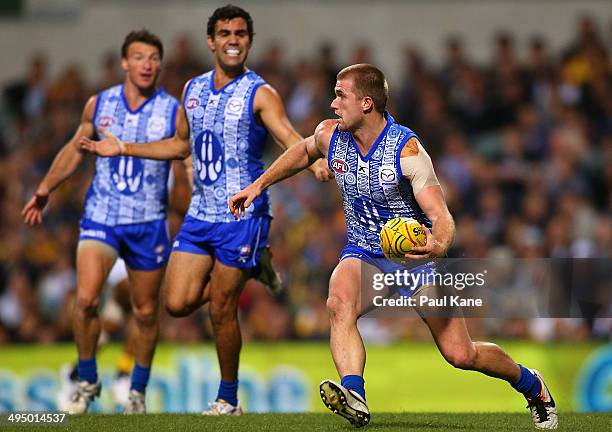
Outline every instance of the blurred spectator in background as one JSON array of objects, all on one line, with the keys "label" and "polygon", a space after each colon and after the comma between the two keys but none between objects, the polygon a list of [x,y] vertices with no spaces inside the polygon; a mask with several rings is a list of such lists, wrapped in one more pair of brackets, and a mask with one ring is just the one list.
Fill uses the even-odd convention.
[{"label": "blurred spectator in background", "polygon": [[176,38],[173,46],[169,51],[168,59],[165,61],[161,79],[161,84],[169,93],[177,98],[180,98],[183,88],[187,81],[209,69],[209,65],[195,52],[191,37],[185,33]]},{"label": "blurred spectator in background", "polygon": [[31,59],[24,79],[15,82],[6,86],[4,90],[5,103],[13,117],[31,119],[38,117],[43,113],[47,97],[48,88],[47,75],[48,62],[45,54],[35,54]]}]

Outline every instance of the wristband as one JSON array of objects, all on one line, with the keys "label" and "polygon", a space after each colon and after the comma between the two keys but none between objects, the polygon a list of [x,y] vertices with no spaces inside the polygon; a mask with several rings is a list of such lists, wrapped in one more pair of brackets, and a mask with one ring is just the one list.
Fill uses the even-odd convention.
[{"label": "wristband", "polygon": [[124,155],[126,152],[126,146],[124,142],[118,138],[115,138],[120,150],[120,155]]}]

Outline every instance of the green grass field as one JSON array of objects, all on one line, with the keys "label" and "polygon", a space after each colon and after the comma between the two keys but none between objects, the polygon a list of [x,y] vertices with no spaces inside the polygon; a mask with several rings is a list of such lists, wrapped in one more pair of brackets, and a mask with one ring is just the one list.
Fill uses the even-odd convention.
[{"label": "green grass field", "polygon": [[[106,415],[89,415],[70,417],[68,426],[61,429],[75,431],[160,431],[165,430],[188,431],[279,431],[287,432],[296,431],[349,431],[356,430],[343,419],[330,414],[248,414],[242,417],[209,418],[197,415],[156,415],[136,416]],[[437,432],[456,431],[535,431],[529,414],[526,409],[523,414],[513,413],[485,413],[459,414],[437,413],[373,413],[372,424],[361,430],[374,432],[391,431],[433,431]],[[559,431],[610,431],[612,427],[612,414],[589,414],[561,413]],[[18,428],[5,429],[1,430],[32,430],[31,425]],[[37,429],[48,431],[59,429],[46,426]]]}]

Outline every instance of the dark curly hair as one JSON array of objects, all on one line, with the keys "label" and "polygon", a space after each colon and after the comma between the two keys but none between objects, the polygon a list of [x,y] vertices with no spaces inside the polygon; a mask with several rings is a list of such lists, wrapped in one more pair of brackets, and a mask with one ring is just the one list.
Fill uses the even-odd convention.
[{"label": "dark curly hair", "polygon": [[214,39],[215,25],[217,21],[221,21],[230,20],[236,18],[242,18],[246,21],[249,40],[252,42],[254,34],[253,27],[253,20],[248,12],[240,7],[229,4],[215,10],[208,20],[207,27],[207,35],[213,39]]}]

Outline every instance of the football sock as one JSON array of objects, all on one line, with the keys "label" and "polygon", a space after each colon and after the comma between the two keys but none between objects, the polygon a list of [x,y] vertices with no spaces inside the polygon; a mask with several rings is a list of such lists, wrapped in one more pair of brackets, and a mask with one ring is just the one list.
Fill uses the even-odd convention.
[{"label": "football sock", "polygon": [[519,364],[519,366],[521,373],[521,377],[516,383],[512,384],[512,387],[530,399],[534,399],[538,398],[540,394],[542,389],[542,385],[539,379],[532,373],[526,368]]},{"label": "football sock", "polygon": [[237,397],[238,384],[238,380],[236,381],[225,381],[221,380],[220,383],[217,398],[217,400],[221,399],[225,401],[234,406],[237,406],[238,402]]},{"label": "football sock", "polygon": [[134,366],[134,360],[133,356],[123,351],[117,363],[117,371],[119,375],[124,375],[122,374],[128,375]]},{"label": "football sock", "polygon": [[77,367],[79,379],[91,383],[96,383],[98,379],[97,370],[96,360],[95,356],[88,359],[83,359],[79,358]]},{"label": "football sock", "polygon": [[75,382],[79,381],[78,368],[78,362],[74,364],[69,375],[70,382],[71,381]]},{"label": "football sock", "polygon": [[347,389],[355,391],[358,394],[365,400],[365,396],[364,381],[363,377],[356,375],[345,375],[341,380],[341,385]]},{"label": "football sock", "polygon": [[136,390],[141,393],[145,393],[145,390],[149,380],[151,368],[149,367],[143,367],[136,363],[135,364],[132,373],[131,381],[131,385],[130,389]]}]

